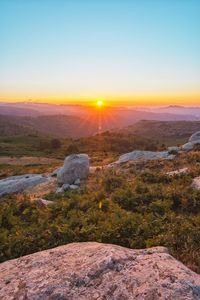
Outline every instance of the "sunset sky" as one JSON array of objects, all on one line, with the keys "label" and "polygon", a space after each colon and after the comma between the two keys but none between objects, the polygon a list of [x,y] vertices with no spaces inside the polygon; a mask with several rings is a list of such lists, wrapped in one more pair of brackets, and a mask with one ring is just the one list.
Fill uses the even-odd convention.
[{"label": "sunset sky", "polygon": [[101,99],[112,103],[123,104],[200,104],[200,0],[195,0],[76,0],[0,0],[0,101],[25,101],[29,99],[35,101],[76,104]]}]

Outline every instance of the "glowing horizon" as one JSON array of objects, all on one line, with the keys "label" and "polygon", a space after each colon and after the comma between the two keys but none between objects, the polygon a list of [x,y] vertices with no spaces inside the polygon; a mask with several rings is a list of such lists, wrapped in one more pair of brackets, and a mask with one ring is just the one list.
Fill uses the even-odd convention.
[{"label": "glowing horizon", "polygon": [[52,1],[18,0],[9,1],[4,0],[0,2],[0,36],[2,43],[0,50],[0,102],[15,102],[28,101],[67,104],[90,104],[100,98],[113,105],[163,105],[167,104],[180,105],[200,105],[200,40],[199,36],[200,22],[199,16],[200,6],[200,1],[196,0],[185,1],[173,0],[164,1],[148,0],[103,1],[97,0]]}]

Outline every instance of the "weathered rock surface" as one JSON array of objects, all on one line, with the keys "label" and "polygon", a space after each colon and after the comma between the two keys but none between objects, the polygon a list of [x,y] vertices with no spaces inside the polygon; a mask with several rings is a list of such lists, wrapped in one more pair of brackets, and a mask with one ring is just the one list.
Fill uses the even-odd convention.
[{"label": "weathered rock surface", "polygon": [[200,131],[199,131],[195,133],[189,138],[188,143],[185,144],[181,146],[181,149],[187,151],[192,150],[196,144],[200,144]]},{"label": "weathered rock surface", "polygon": [[200,144],[200,131],[197,131],[199,132],[195,132],[189,139],[189,142],[199,142]]},{"label": "weathered rock surface", "polygon": [[192,150],[194,145],[192,142],[187,142],[189,143],[186,143],[183,145],[181,147],[182,150],[187,151]]},{"label": "weathered rock surface", "polygon": [[13,176],[9,177],[5,179],[0,180],[0,196],[4,196],[5,195],[14,193],[23,192],[27,189],[31,188],[35,186],[43,183],[48,182],[49,178],[46,176],[41,175],[37,174],[25,174],[27,175]]},{"label": "weathered rock surface", "polygon": [[87,177],[89,173],[89,156],[86,154],[73,154],[65,158],[64,165],[58,172],[57,175],[57,179],[59,184],[63,184],[65,183],[72,184],[78,179],[82,179]]},{"label": "weathered rock surface", "polygon": [[180,300],[200,300],[200,276],[191,271],[181,263],[168,254],[166,248],[159,247],[143,250],[133,250],[114,245],[109,245],[89,242],[87,243],[75,243],[40,252],[20,258],[2,263],[0,266],[0,298],[5,300],[18,299],[37,300],[41,299],[74,300],[92,300],[96,299],[121,300],[155,300],[159,299]]},{"label": "weathered rock surface", "polygon": [[121,155],[118,160],[117,163],[122,163],[134,160],[136,161],[139,160],[149,160],[166,159],[174,159],[175,157],[176,156],[168,153],[170,152],[166,151],[155,152],[153,151],[144,151],[136,150],[122,155]]},{"label": "weathered rock surface", "polygon": [[24,192],[25,193],[32,199],[36,199],[41,198],[45,196],[50,193],[55,192],[55,191],[57,187],[57,182],[56,178],[55,178],[48,176],[46,181],[38,184],[32,187],[26,188]]}]

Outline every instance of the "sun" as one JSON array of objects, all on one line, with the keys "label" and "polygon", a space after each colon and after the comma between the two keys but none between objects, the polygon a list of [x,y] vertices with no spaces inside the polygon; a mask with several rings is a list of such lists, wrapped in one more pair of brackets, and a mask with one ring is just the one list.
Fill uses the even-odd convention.
[{"label": "sun", "polygon": [[96,104],[98,107],[102,107],[103,103],[103,101],[102,100],[98,100],[96,103]]}]

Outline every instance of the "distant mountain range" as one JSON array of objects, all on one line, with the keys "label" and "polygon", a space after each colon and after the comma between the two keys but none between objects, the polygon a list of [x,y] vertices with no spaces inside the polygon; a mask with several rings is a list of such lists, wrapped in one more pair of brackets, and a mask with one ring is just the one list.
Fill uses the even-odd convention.
[{"label": "distant mountain range", "polygon": [[[10,135],[41,134],[66,138],[76,138],[90,136],[97,133],[99,120],[101,118],[102,128],[103,131],[123,128],[134,124],[142,120],[163,121],[200,121],[200,112],[198,113],[198,108],[190,108],[185,109],[184,107],[170,106],[161,108],[157,108],[144,111],[137,109],[121,107],[110,107],[104,108],[101,117],[96,109],[89,107],[77,105],[57,105],[49,104],[27,103],[16,103],[12,104],[4,103],[0,103],[0,135],[6,136]],[[177,110],[177,114],[173,112]],[[191,113],[195,111],[195,115]]]},{"label": "distant mountain range", "polygon": [[[189,115],[194,117],[195,118],[200,118],[200,106],[188,106],[172,105],[168,105],[170,106],[154,107],[145,107],[144,110],[149,112],[158,113],[166,113],[182,115]],[[142,108],[138,108],[139,110]]]}]

